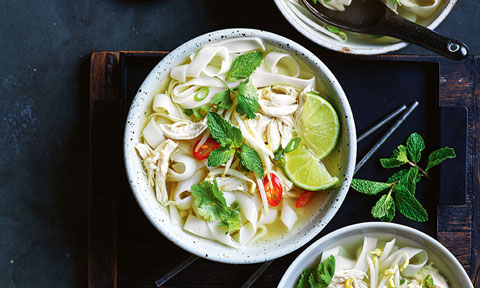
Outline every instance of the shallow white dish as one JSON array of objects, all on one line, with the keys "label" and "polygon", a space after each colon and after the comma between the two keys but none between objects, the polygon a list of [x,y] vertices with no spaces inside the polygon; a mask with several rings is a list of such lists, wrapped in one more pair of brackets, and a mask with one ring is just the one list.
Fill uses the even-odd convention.
[{"label": "shallow white dish", "polygon": [[449,281],[451,288],[465,288],[473,286],[466,272],[456,258],[443,246],[436,240],[424,233],[412,228],[402,225],[392,223],[378,222],[368,222],[348,226],[334,231],[316,241],[301,253],[288,268],[281,280],[278,287],[282,288],[287,287],[296,287],[299,277],[306,268],[311,267],[318,263],[320,257],[322,252],[334,246],[342,245],[346,239],[357,239],[365,236],[382,237],[387,237],[391,236],[405,241],[414,246],[426,249],[429,255],[429,259],[433,261],[440,271]]},{"label": "shallow white dish", "polygon": [[[356,132],[352,113],[347,99],[339,83],[327,67],[313,54],[293,41],[278,35],[264,31],[249,29],[226,29],[205,34],[193,39],[178,47],[158,63],[145,80],[139,89],[133,101],[128,114],[124,138],[124,158],[127,174],[131,188],[139,205],[152,224],[167,238],[182,248],[194,254],[207,259],[227,263],[252,263],[261,262],[277,258],[289,253],[304,245],[323,229],[336,213],[344,199],[347,193],[353,173],[356,157]],[[152,188],[148,186],[141,160],[134,147],[140,140],[140,136],[147,117],[146,112],[154,97],[158,92],[161,80],[167,77],[172,67],[179,65],[187,56],[204,46],[228,39],[249,36],[259,37],[266,43],[282,49],[290,53],[300,61],[304,62],[317,75],[317,85],[324,86],[329,98],[337,111],[341,124],[341,138],[337,147],[343,151],[337,176],[343,180],[341,186],[329,193],[323,209],[319,209],[313,217],[303,225],[297,225],[288,233],[274,240],[253,245],[244,250],[233,249],[216,242],[198,237],[183,231],[180,226],[171,224],[167,209],[157,202]]]},{"label": "shallow white dish", "polygon": [[[365,55],[373,55],[382,54],[398,50],[404,48],[410,44],[397,39],[388,37],[384,37],[381,39],[376,39],[372,37],[357,37],[354,32],[354,37],[350,37],[346,42],[334,39],[314,29],[307,25],[296,15],[292,11],[285,2],[290,0],[273,0],[283,15],[292,26],[307,38],[321,46],[331,50],[348,54]],[[440,6],[433,15],[423,20],[420,24],[427,27],[432,30],[438,27],[442,21],[446,18],[458,0],[444,0]],[[318,19],[314,21],[321,23]]]}]

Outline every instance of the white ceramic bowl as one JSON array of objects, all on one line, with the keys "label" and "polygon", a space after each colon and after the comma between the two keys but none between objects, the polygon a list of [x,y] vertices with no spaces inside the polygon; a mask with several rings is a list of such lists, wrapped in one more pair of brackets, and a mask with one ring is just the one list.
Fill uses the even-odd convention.
[{"label": "white ceramic bowl", "polygon": [[443,246],[433,238],[424,233],[412,228],[402,225],[392,223],[376,222],[369,222],[352,225],[342,228],[332,232],[316,241],[301,253],[288,268],[281,280],[278,286],[279,288],[296,287],[300,274],[307,268],[317,265],[322,252],[328,249],[366,236],[381,237],[394,237],[407,243],[415,247],[426,249],[429,257],[429,261],[433,261],[440,271],[448,280],[451,288],[465,288],[473,286],[466,272],[456,258]]},{"label": "white ceramic bowl", "polygon": [[[139,205],[152,224],[166,237],[182,248],[196,255],[215,261],[229,263],[252,263],[261,262],[280,257],[304,245],[323,229],[339,208],[347,193],[353,173],[356,156],[356,133],[352,113],[347,99],[340,85],[332,73],[315,55],[296,43],[281,36],[264,31],[249,29],[225,29],[205,34],[193,39],[178,47],[159,62],[144,81],[133,101],[127,119],[124,140],[124,157],[129,183]],[[317,85],[323,86],[328,96],[338,113],[341,124],[341,138],[337,147],[343,151],[338,171],[333,171],[339,178],[343,179],[341,186],[329,193],[323,208],[318,210],[304,225],[296,225],[290,233],[283,235],[276,240],[250,246],[244,250],[237,250],[207,239],[203,239],[183,231],[181,227],[171,224],[168,210],[157,202],[152,188],[148,186],[147,181],[141,161],[134,148],[139,141],[142,129],[146,120],[146,111],[151,104],[154,96],[158,93],[161,80],[166,78],[172,68],[178,65],[189,55],[205,45],[216,43],[222,40],[241,37],[252,36],[261,38],[264,42],[289,52],[300,61],[304,62],[317,75]]]},{"label": "white ceramic bowl", "polygon": [[[381,39],[376,39],[372,37],[365,37],[355,33],[345,42],[334,39],[314,29],[307,25],[296,15],[291,10],[286,3],[287,0],[274,0],[280,11],[290,24],[302,34],[315,43],[328,49],[348,54],[365,55],[374,55],[387,53],[401,49],[409,45],[409,43],[403,42],[400,40],[388,37],[384,37]],[[422,21],[420,24],[434,30],[447,16],[453,8],[457,1],[458,0],[443,0],[441,5],[432,16]],[[314,21],[321,23],[318,19]]]}]

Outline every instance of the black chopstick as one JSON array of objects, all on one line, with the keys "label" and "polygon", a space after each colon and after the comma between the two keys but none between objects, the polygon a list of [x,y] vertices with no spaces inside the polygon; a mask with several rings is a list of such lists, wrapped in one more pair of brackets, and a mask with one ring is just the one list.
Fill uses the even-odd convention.
[{"label": "black chopstick", "polygon": [[362,141],[363,140],[378,129],[393,119],[397,116],[402,112],[407,109],[406,105],[402,105],[389,114],[379,122],[360,135],[357,139],[357,143]]},{"label": "black chopstick", "polygon": [[254,273],[241,287],[242,288],[249,288],[264,272],[268,267],[272,264],[273,260],[271,260],[263,263]]},{"label": "black chopstick", "polygon": [[357,164],[354,171],[354,176],[358,171],[370,158],[378,149],[393,133],[404,121],[410,114],[418,105],[419,104],[416,100],[407,110],[405,113],[403,113],[401,117],[382,137],[367,153]]},{"label": "black chopstick", "polygon": [[[365,156],[356,166],[354,172],[354,176],[358,171],[365,163],[378,149],[388,138],[404,121],[410,114],[418,105],[418,103],[416,100],[410,107],[402,116],[373,147]],[[393,119],[393,118],[406,109],[406,105],[402,105],[384,118],[379,122],[375,125],[370,128],[365,132],[357,138],[357,143],[361,141],[378,129]],[[242,288],[249,288],[258,278],[270,265],[274,261],[271,260],[264,263],[242,286]]]},{"label": "black chopstick", "polygon": [[191,255],[181,263],[171,270],[161,278],[155,281],[156,287],[160,287],[169,280],[182,271],[198,259],[200,257],[193,255]]}]

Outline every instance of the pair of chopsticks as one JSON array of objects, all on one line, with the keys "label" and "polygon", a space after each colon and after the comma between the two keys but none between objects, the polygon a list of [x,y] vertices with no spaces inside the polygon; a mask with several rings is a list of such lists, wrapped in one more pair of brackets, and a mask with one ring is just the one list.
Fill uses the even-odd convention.
[{"label": "pair of chopsticks", "polygon": [[[357,164],[354,171],[354,176],[358,171],[371,157],[380,147],[398,128],[419,104],[416,100],[407,110],[406,104],[399,107],[385,117],[379,122],[360,135],[357,139],[357,144],[386,124],[391,121],[401,113],[404,112],[398,120],[394,124],[366,154]],[[194,262],[200,258],[194,255],[191,255],[186,259],[167,273],[161,278],[155,281],[156,286],[160,287],[169,280],[182,271]],[[249,288],[264,272],[273,262],[275,260],[271,260],[263,263],[241,287],[244,288]]]}]

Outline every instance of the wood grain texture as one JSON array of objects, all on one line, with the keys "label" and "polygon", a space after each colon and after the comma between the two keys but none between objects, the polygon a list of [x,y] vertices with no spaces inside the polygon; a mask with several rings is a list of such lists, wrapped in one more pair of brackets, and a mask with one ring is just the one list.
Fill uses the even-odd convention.
[{"label": "wood grain texture", "polygon": [[[89,287],[154,287],[154,281],[188,256],[189,254],[166,239],[152,227],[137,205],[131,205],[135,200],[127,185],[119,189],[116,195],[96,191],[92,185],[94,179],[91,179],[90,192]],[[439,89],[439,105],[444,106],[466,107],[468,111],[468,182],[467,200],[465,205],[443,205],[437,207],[437,239],[457,257],[474,281],[479,285],[477,273],[480,266],[479,234],[480,230],[480,187],[479,148],[480,118],[480,90],[478,80],[480,78],[479,57],[472,57],[460,62],[454,62],[435,56],[407,56],[383,55],[363,58],[374,61],[393,61],[426,62],[438,65]],[[119,52],[96,52],[92,54],[90,76],[91,126],[96,125],[93,120],[94,103],[101,101],[120,101],[120,105],[125,105],[124,100],[120,95],[122,62],[127,56],[146,57],[164,55],[168,52],[148,51],[123,51]],[[169,282],[165,287],[237,287],[246,280],[260,265],[227,265],[200,259]],[[299,253],[298,251],[276,260],[255,283],[254,287],[271,287],[275,285],[282,274]],[[99,227],[112,227],[102,231]],[[110,247],[113,249],[100,249],[100,247]],[[127,107],[122,107],[125,112]],[[96,160],[91,158],[92,163]]]},{"label": "wood grain texture", "polygon": [[90,288],[113,287],[117,287],[117,207],[115,198],[107,197],[103,197],[103,190],[99,186],[106,186],[102,182],[102,178],[94,174],[99,172],[97,168],[95,160],[99,155],[98,138],[104,128],[100,128],[102,123],[96,123],[98,115],[95,110],[96,103],[107,100],[113,100],[118,97],[119,73],[118,53],[104,52],[98,52],[91,55],[90,78],[90,137],[89,141],[90,145],[89,150],[89,209],[88,278],[88,284]]}]

